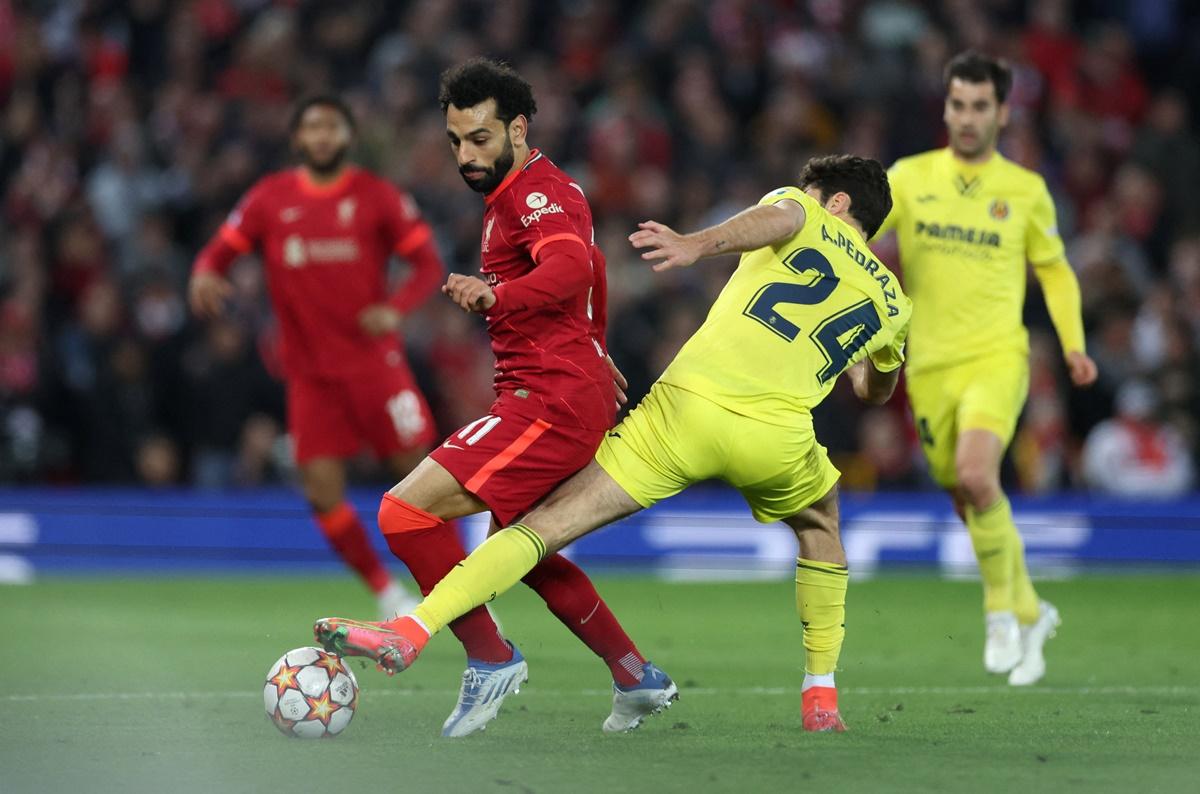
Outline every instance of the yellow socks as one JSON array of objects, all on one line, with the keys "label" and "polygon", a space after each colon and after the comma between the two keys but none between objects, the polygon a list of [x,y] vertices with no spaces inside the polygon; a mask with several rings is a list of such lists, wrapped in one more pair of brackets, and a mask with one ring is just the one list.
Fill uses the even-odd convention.
[{"label": "yellow socks", "polygon": [[535,532],[521,523],[501,530],[490,537],[448,573],[412,613],[433,636],[449,623],[474,608],[490,601],[519,582],[546,554],[545,544]]},{"label": "yellow socks", "polygon": [[1014,568],[1013,581],[1013,609],[1020,623],[1027,625],[1036,622],[1040,615],[1039,599],[1030,578],[1026,567],[1023,541],[1014,526],[1012,552]]},{"label": "yellow socks", "polygon": [[846,566],[797,558],[796,591],[797,608],[804,627],[804,644],[806,651],[806,673],[812,676],[830,675],[835,671],[844,637],[845,597],[848,581],[848,570]]},{"label": "yellow socks", "polygon": [[966,509],[966,522],[979,567],[984,589],[984,607],[987,612],[1014,611],[1014,582],[1016,569],[1015,556],[1021,551],[1020,539],[1012,519],[1009,501],[1002,496],[997,502],[983,510],[977,510],[969,505]]}]

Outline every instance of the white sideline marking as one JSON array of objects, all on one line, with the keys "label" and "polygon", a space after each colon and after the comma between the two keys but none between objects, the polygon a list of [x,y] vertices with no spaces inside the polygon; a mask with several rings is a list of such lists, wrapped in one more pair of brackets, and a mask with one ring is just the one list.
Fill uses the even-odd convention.
[{"label": "white sideline marking", "polygon": [[[841,694],[854,696],[897,695],[991,695],[1054,694],[1087,696],[1106,695],[1200,695],[1200,686],[1121,686],[1069,687],[1009,687],[999,686],[938,687],[846,687],[839,690]],[[254,690],[216,692],[136,692],[13,694],[0,696],[0,702],[14,703],[18,702],[160,700],[261,698],[261,692]],[[728,695],[743,696],[767,696],[800,695],[800,689],[779,687],[719,688],[681,688],[681,694],[688,696]],[[423,696],[454,697],[459,690],[427,690],[383,689],[370,692],[369,697],[390,696],[414,697]],[[553,690],[523,689],[522,694],[558,697],[569,696],[598,696],[612,694],[610,689]]]}]

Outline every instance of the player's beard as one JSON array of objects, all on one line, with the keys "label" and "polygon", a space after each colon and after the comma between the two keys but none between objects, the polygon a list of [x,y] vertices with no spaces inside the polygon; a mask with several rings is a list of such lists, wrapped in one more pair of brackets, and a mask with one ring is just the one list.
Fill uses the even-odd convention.
[{"label": "player's beard", "polygon": [[[515,161],[514,149],[510,137],[506,134],[505,143],[502,151],[490,168],[464,166],[459,169],[468,187],[477,192],[485,194],[489,194],[497,188],[511,169]],[[467,178],[467,173],[481,173],[486,174],[481,179],[473,180]]]},{"label": "player's beard", "polygon": [[973,137],[969,142],[963,139],[962,133],[952,136],[952,142],[955,154],[966,159],[971,159],[979,157],[995,146],[998,133],[998,127],[994,125],[981,130],[975,129],[971,130]]},{"label": "player's beard", "polygon": [[301,148],[300,153],[301,159],[305,167],[320,177],[329,177],[336,173],[343,165],[347,156],[349,147],[344,145],[323,161],[317,160],[307,149]]}]

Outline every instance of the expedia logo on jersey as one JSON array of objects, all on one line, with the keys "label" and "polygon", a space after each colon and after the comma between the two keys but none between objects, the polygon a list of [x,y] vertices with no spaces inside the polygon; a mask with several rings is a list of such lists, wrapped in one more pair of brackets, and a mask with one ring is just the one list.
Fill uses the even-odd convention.
[{"label": "expedia logo on jersey", "polygon": [[547,195],[537,192],[528,194],[525,200],[527,206],[534,211],[528,215],[522,215],[520,219],[524,227],[528,227],[533,223],[538,222],[544,215],[561,213],[565,211],[559,203],[548,203]]},{"label": "expedia logo on jersey", "polygon": [[917,221],[915,229],[916,234],[943,240],[999,248],[1001,244],[1001,238],[998,233],[981,229],[965,227],[955,224],[926,223],[922,221]]},{"label": "expedia logo on jersey", "polygon": [[359,251],[356,241],[352,238],[331,238],[307,240],[298,235],[289,235],[283,242],[283,256],[286,266],[297,268],[310,264],[333,264],[356,261],[359,257]]}]

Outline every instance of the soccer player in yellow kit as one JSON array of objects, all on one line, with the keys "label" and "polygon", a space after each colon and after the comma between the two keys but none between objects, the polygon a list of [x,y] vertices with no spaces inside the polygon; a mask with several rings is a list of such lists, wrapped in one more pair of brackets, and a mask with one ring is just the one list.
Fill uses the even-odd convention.
[{"label": "soccer player in yellow kit", "polygon": [[[496,533],[442,580],[411,616],[380,624],[325,618],[315,624],[316,638],[329,650],[374,658],[389,673],[409,667],[431,636],[462,614],[513,586],[542,558],[588,532],[672,496],[698,481],[718,477],[739,490],[759,522],[784,521],[798,537],[796,596],[806,652],[806,674],[802,690],[802,721],[805,731],[842,731],[833,676],[843,640],[848,571],[838,529],[837,471],[814,436],[811,411],[831,390],[838,375],[848,370],[857,396],[875,404],[889,399],[898,379],[911,304],[890,272],[870,255],[865,243],[889,211],[891,198],[886,175],[878,161],[833,155],[808,162],[796,187],[783,187],[766,195],[759,204],[716,226],[684,236],[656,222],[645,222],[629,239],[658,270],[687,266],[704,257],[743,251],[738,268],[716,300],[706,320],[633,412],[608,433],[593,461],[517,523]],[[613,713],[604,730],[628,730],[678,696],[670,681],[644,683],[644,703],[623,693],[628,715]]]},{"label": "soccer player in yellow kit", "polygon": [[1008,673],[1010,685],[1032,685],[1045,674],[1043,646],[1061,621],[1054,605],[1039,600],[1026,570],[1023,544],[1000,486],[1000,466],[1025,401],[1028,387],[1028,340],[1022,317],[1027,261],[1041,285],[1073,384],[1084,387],[1095,381],[1098,370],[1085,351],[1078,285],[1057,230],[1055,209],[1042,177],[1005,159],[996,150],[997,133],[1007,123],[1011,73],[1006,64],[969,51],[952,59],[945,68],[945,118],[950,146],[901,159],[889,171],[894,207],[878,233],[897,231],[902,275],[914,303],[906,389],[933,478],[951,494],[957,511],[967,525],[983,580],[986,618],[985,669],[992,673]]}]

